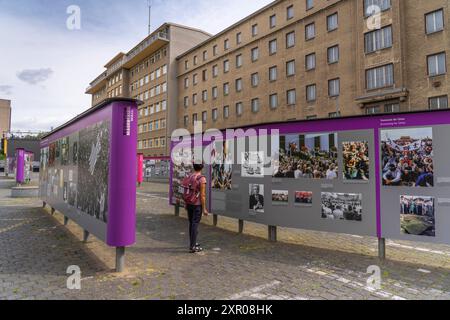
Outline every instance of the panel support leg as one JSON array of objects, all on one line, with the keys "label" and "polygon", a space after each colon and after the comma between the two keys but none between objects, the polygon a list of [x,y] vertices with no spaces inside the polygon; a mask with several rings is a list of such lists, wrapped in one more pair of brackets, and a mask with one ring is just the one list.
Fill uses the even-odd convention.
[{"label": "panel support leg", "polygon": [[86,243],[88,242],[88,237],[89,239],[90,234],[87,230],[83,230],[83,242]]},{"label": "panel support leg", "polygon": [[381,260],[385,260],[386,258],[386,243],[385,238],[379,238],[378,241],[378,253],[379,257]]},{"label": "panel support leg", "polygon": [[239,234],[242,234],[244,230],[244,220],[239,219],[241,220],[237,221],[239,222],[239,228],[238,230]]},{"label": "panel support leg", "polygon": [[46,206],[46,202],[44,200],[43,204],[43,208],[47,207]]},{"label": "panel support leg", "polygon": [[116,272],[118,272],[119,273],[124,271],[125,269],[125,247],[116,247]]},{"label": "panel support leg", "polygon": [[213,217],[213,226],[217,227],[218,223],[218,215],[214,214]]},{"label": "panel support leg", "polygon": [[180,216],[180,206],[176,205],[175,208],[175,216],[178,217]]},{"label": "panel support leg", "polygon": [[277,227],[275,226],[268,226],[268,238],[270,242],[276,242],[277,240]]},{"label": "panel support leg", "polygon": [[54,215],[56,210],[53,208],[51,208],[51,214]]},{"label": "panel support leg", "polygon": [[65,216],[64,219],[64,226],[67,226],[69,222],[69,218]]}]

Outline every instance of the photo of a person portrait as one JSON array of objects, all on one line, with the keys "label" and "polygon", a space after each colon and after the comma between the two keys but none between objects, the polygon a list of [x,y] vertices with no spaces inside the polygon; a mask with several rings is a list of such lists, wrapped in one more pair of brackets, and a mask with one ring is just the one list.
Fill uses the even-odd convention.
[{"label": "photo of a person portrait", "polygon": [[386,130],[382,131],[382,158],[383,170],[382,177],[384,186],[428,187],[434,187],[433,139],[432,128],[415,128],[411,129],[404,129]]},{"label": "photo of a person portrait", "polygon": [[262,184],[250,184],[249,187],[249,209],[252,214],[263,213],[264,213],[264,185]]}]

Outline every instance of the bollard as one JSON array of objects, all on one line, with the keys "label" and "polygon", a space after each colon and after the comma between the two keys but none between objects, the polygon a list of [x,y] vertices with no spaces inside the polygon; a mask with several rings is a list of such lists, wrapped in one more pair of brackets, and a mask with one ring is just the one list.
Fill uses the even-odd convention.
[{"label": "bollard", "polygon": [[178,217],[180,216],[180,207],[177,205],[175,205],[175,216]]},{"label": "bollard", "polygon": [[240,218],[239,223],[239,228],[238,230],[239,234],[242,234],[244,229],[244,220],[241,220]]},{"label": "bollard", "polygon": [[64,217],[64,226],[67,226],[69,222],[69,218],[65,216]]},{"label": "bollard", "polygon": [[83,242],[86,243],[88,242],[88,237],[89,239],[90,234],[87,230],[83,230]]},{"label": "bollard", "polygon": [[381,260],[385,260],[386,258],[386,243],[385,238],[379,238],[378,241],[378,249],[379,259]]},{"label": "bollard", "polygon": [[277,240],[277,227],[275,226],[268,226],[268,238],[270,242],[276,242]]},{"label": "bollard", "polygon": [[214,214],[213,217],[213,224],[216,228],[218,224],[218,215]]},{"label": "bollard", "polygon": [[125,267],[125,247],[116,247],[116,272],[118,272],[119,273],[124,271]]}]

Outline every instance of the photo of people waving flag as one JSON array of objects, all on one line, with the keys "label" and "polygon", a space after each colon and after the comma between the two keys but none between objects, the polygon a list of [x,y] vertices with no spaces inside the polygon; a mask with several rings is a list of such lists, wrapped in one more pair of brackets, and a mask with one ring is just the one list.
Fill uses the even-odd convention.
[{"label": "photo of people waving flag", "polygon": [[413,128],[411,129],[383,130],[381,134],[382,143],[383,185],[389,186],[426,187],[434,187],[433,138],[432,128]]},{"label": "photo of people waving flag", "polygon": [[369,179],[369,167],[370,163],[369,158],[369,146],[367,141],[353,141],[349,142],[343,142],[343,147],[344,170],[343,175],[345,180],[368,181]]}]

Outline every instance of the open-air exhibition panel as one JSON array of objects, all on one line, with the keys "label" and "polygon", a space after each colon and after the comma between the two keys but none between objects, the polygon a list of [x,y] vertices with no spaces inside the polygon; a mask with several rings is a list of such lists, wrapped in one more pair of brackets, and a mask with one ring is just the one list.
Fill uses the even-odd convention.
[{"label": "open-air exhibition panel", "polygon": [[[450,244],[450,167],[447,162],[450,157],[450,111],[440,110],[431,112],[424,112],[279,123],[246,128],[233,139],[204,143],[203,149],[211,151],[211,164],[205,169],[209,181],[210,211],[216,214],[273,226],[286,227],[387,238]],[[172,164],[171,173],[171,203],[175,205],[180,195],[177,191],[177,183],[190,169]],[[257,148],[251,148],[250,141],[255,133],[259,142]],[[244,153],[238,145],[244,141],[246,146]],[[176,151],[176,143],[171,146]],[[259,134],[264,129],[267,133]]]},{"label": "open-air exhibition panel", "polygon": [[137,101],[128,99],[110,99],[86,112],[42,138],[41,147],[40,195],[43,201],[77,223],[86,230],[111,246],[118,247],[124,247],[134,244],[135,240],[136,171],[137,127]]}]

